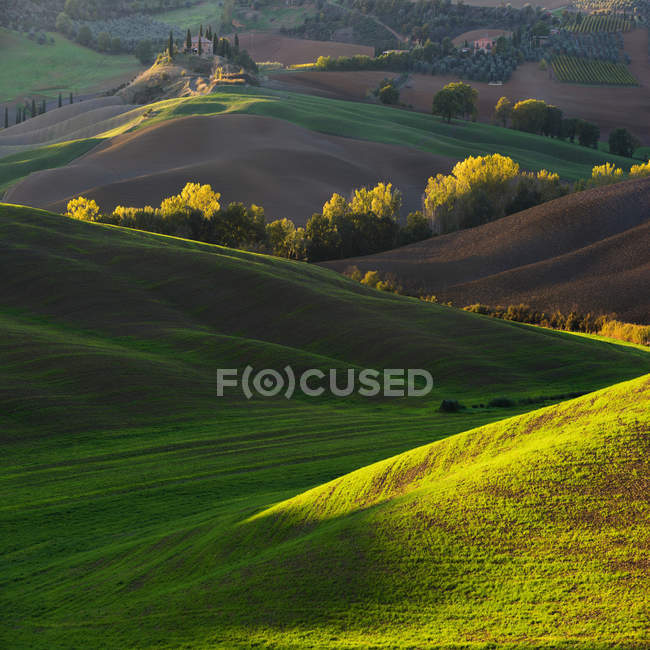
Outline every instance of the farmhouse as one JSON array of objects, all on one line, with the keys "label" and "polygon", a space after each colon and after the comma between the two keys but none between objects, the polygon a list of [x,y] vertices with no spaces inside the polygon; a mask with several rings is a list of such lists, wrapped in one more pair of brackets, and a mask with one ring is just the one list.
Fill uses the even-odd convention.
[{"label": "farmhouse", "polygon": [[202,55],[207,56],[211,56],[214,54],[213,49],[213,42],[205,37],[193,36],[192,41],[191,53],[195,54],[199,54],[199,37],[201,42],[201,51]]}]

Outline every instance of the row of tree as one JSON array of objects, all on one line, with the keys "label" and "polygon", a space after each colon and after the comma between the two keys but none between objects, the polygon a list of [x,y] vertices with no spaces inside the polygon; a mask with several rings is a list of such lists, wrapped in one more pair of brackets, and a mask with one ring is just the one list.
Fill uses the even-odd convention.
[{"label": "row of tree", "polygon": [[[520,100],[514,104],[509,98],[502,96],[494,107],[494,121],[504,127],[511,126],[513,129],[565,140],[573,143],[577,141],[580,145],[597,149],[600,139],[600,129],[597,124],[577,118],[565,118],[562,110],[541,100],[533,99]],[[433,98],[432,113],[448,121],[460,117],[477,119],[478,92],[469,85],[462,82],[453,82],[443,87]],[[609,151],[614,154],[631,157],[640,145],[639,141],[625,128],[616,128],[609,134]]]},{"label": "row of tree", "polygon": [[147,206],[143,208],[118,206],[109,214],[103,214],[95,201],[82,197],[72,200],[68,205],[68,217],[123,226],[228,246],[258,250],[293,259],[316,261],[375,253],[429,237],[433,235],[423,215],[418,212],[410,214],[404,223],[400,222],[399,214],[402,201],[401,193],[389,184],[380,183],[372,189],[364,188],[357,190],[349,201],[336,193],[323,207],[322,213],[312,215],[304,228],[298,227],[289,219],[280,219],[266,225],[264,210],[255,204],[249,207],[237,202],[221,207],[220,200],[221,196],[208,185],[188,183],[179,194],[164,200],[158,208]]},{"label": "row of tree", "polygon": [[[15,117],[14,124],[19,124],[29,119],[46,113],[47,109],[47,103],[45,99],[38,102],[33,97],[30,102],[26,101],[24,104],[15,106]],[[9,128],[10,124],[9,106],[4,106],[4,128]],[[62,107],[63,103],[63,95],[59,92],[58,101],[58,107]],[[72,104],[74,102],[73,93],[69,93],[69,103]]]},{"label": "row of tree", "polygon": [[[234,202],[223,208],[220,202],[221,196],[208,185],[188,183],[179,194],[165,199],[158,208],[147,206],[143,208],[118,206],[109,214],[103,214],[94,200],[80,197],[68,203],[68,217],[112,224],[233,247],[252,249],[292,259],[314,262],[368,255],[425,239],[437,234],[479,225],[588,187],[618,182],[628,177],[621,169],[609,164],[594,167],[591,179],[571,185],[562,183],[557,174],[543,170],[537,173],[523,172],[514,160],[498,154],[468,158],[456,164],[451,173],[430,178],[424,191],[423,212],[411,212],[404,221],[400,217],[402,194],[389,183],[380,183],[373,188],[358,188],[349,199],[335,193],[324,205],[322,211],[311,216],[304,227],[298,227],[289,219],[280,219],[267,224],[263,208]],[[629,178],[650,177],[650,162],[631,167]]]}]

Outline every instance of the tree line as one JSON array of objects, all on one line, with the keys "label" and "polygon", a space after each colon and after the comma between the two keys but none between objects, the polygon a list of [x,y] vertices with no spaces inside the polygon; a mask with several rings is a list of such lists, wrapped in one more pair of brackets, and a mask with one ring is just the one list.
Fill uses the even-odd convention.
[{"label": "tree line", "polygon": [[179,194],[165,199],[159,207],[132,207],[118,206],[109,214],[102,213],[95,200],[79,197],[69,202],[66,214],[73,218],[134,228],[162,234],[171,235],[227,246],[259,251],[293,259],[312,262],[375,253],[430,237],[432,232],[421,212],[410,213],[403,222],[400,218],[402,194],[390,184],[379,183],[375,188],[358,188],[349,200],[336,193],[324,204],[322,212],[312,215],[304,228],[298,227],[289,219],[279,219],[267,224],[261,206],[233,203],[223,207],[220,202],[221,196],[208,185],[188,183]]},{"label": "tree line", "polygon": [[254,250],[292,259],[314,262],[368,255],[426,239],[434,235],[479,225],[548,201],[573,191],[650,175],[650,162],[633,166],[628,175],[609,163],[593,168],[591,178],[571,185],[562,183],[557,174],[544,170],[534,173],[522,171],[513,159],[497,154],[470,157],[456,164],[450,174],[439,174],[429,179],[423,195],[423,210],[409,213],[404,220],[401,216],[402,194],[389,183],[379,183],[374,187],[356,189],[349,198],[336,193],[324,204],[321,212],[311,215],[304,227],[297,227],[292,220],[285,218],[266,223],[263,207],[232,202],[227,207],[220,204],[221,195],[208,185],[188,183],[179,194],[165,199],[159,207],[132,207],[118,206],[110,213],[102,213],[95,200],[79,197],[69,202],[66,214],[73,218],[122,226],[232,247]]},{"label": "tree line", "polygon": [[[565,140],[573,143],[577,141],[580,145],[597,149],[600,141],[600,129],[597,124],[578,118],[565,118],[562,110],[541,100],[533,99],[520,100],[514,104],[508,97],[504,96],[497,101],[494,110],[493,119],[499,125],[534,134]],[[459,117],[476,119],[478,112],[478,91],[463,82],[453,82],[445,86],[433,96],[432,113],[448,121]],[[609,138],[609,149],[612,154],[633,157],[635,151],[641,144],[626,128],[620,127],[611,132]]]},{"label": "tree line", "polygon": [[[462,308],[462,310],[504,320],[535,325],[551,329],[599,335],[641,345],[650,345],[650,326],[623,322],[616,319],[613,315],[575,312],[575,309],[567,313],[558,309],[551,313],[535,309],[524,303],[493,307],[479,302]],[[404,288],[395,274],[369,270],[364,273],[355,265],[345,268],[343,275],[368,287],[382,291],[415,297],[425,302],[438,303],[437,297],[433,295],[414,293]],[[441,304],[448,307],[456,307],[449,301]]]}]

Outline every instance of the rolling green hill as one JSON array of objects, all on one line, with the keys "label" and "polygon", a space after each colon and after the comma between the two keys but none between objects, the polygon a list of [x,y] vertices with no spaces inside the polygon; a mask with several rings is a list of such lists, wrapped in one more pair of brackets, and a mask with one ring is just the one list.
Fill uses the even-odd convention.
[{"label": "rolling green hill", "polygon": [[[388,144],[401,145],[460,160],[472,155],[483,155],[496,152],[513,157],[524,169],[537,170],[544,168],[557,172],[567,181],[591,177],[592,166],[609,161],[626,170],[630,168],[631,160],[554,139],[484,124],[458,121],[449,125],[434,116],[382,106],[255,88],[227,88],[207,96],[166,100],[149,105],[148,119],[141,119],[142,107],[120,116],[123,127],[100,137],[118,135],[129,128],[145,128],[158,122],[192,115],[249,114],[281,119],[318,132]],[[35,149],[25,154],[31,160],[38,159],[38,170],[61,166],[68,158],[56,159],[48,149]],[[1,171],[4,190],[22,178],[21,169]],[[82,148],[83,139],[73,145]],[[58,147],[67,147],[65,142]]]},{"label": "rolling green hill", "polygon": [[[380,636],[394,622],[404,626],[404,640],[417,644],[440,633],[428,628],[414,641],[419,616],[433,622],[448,614],[447,638],[461,627],[482,643],[501,620],[503,637],[521,638],[524,628],[538,619],[550,627],[555,620],[551,607],[574,614],[587,639],[594,639],[594,625],[620,640],[641,632],[632,628],[640,605],[630,602],[638,592],[635,561],[625,544],[615,553],[630,590],[621,602],[634,616],[616,632],[612,617],[584,618],[620,597],[620,579],[598,565],[602,556],[581,556],[575,569],[577,591],[554,570],[569,570],[565,563],[537,563],[557,550],[532,536],[525,556],[516,556],[532,581],[511,593],[513,619],[499,618],[492,608],[509,604],[508,584],[490,581],[510,569],[509,547],[492,531],[491,545],[485,552],[430,526],[432,547],[450,554],[444,575],[419,555],[394,551],[412,544],[414,553],[424,554],[420,528],[407,529],[417,508],[392,520],[391,509],[429,489],[426,504],[458,523],[464,510],[433,479],[467,490],[464,504],[472,526],[480,521],[482,486],[504,475],[504,500],[511,491],[531,506],[512,513],[512,506],[498,510],[528,527],[512,532],[513,543],[537,531],[565,532],[563,521],[535,521],[533,505],[544,495],[549,503],[570,505],[570,488],[588,476],[587,465],[568,464],[573,453],[579,461],[604,460],[599,472],[613,472],[616,467],[632,476],[638,442],[633,433],[646,425],[647,392],[641,381],[449,441],[447,472],[428,459],[421,469],[432,478],[415,483],[415,469],[400,480],[406,501],[393,500],[397,483],[390,472],[381,499],[349,495],[377,475],[377,466],[335,484],[339,490],[324,511],[314,499],[325,487],[269,510],[273,504],[380,460],[444,437],[529,411],[544,403],[523,403],[528,398],[594,390],[650,372],[650,356],[645,351],[557,332],[544,331],[384,293],[376,293],[322,268],[214,246],[90,223],[20,207],[0,205],[0,427],[4,462],[0,473],[5,503],[2,507],[1,605],[5,620],[0,635],[3,647],[223,647],[264,640],[281,646],[383,643]],[[431,370],[437,383],[431,397],[414,400],[216,398],[216,371],[220,367],[423,367]],[[558,502],[548,482],[546,492],[533,491],[538,475],[533,471],[542,454],[558,461]],[[586,553],[623,537],[620,526],[589,535],[578,525],[575,550]],[[441,413],[436,408],[443,397],[461,399],[469,407],[458,414]],[[510,409],[480,407],[494,397],[504,395],[519,401]],[[470,566],[474,582],[459,580],[452,568]],[[402,460],[409,468],[429,453],[417,449]],[[403,594],[413,585],[413,602],[423,604],[418,615]],[[567,427],[566,444],[555,453],[555,439]],[[609,585],[599,605],[593,585]],[[617,467],[611,455],[630,442]],[[547,584],[558,603],[540,599]],[[521,433],[527,427],[542,431],[542,439]],[[361,523],[367,535],[350,546]],[[630,523],[629,540],[643,540]],[[350,584],[344,580],[341,567],[349,568]],[[469,613],[479,603],[476,618],[468,622]],[[389,531],[373,541],[373,531]]]}]

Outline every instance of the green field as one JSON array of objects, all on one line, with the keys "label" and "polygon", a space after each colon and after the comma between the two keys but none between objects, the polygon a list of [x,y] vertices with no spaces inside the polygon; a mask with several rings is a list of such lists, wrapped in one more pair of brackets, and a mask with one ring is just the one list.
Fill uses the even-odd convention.
[{"label": "green field", "polygon": [[40,45],[19,33],[0,28],[0,55],[2,62],[0,69],[0,103],[7,102],[33,95],[48,97],[56,97],[59,92],[82,94],[94,92],[112,87],[129,80],[144,68],[133,55],[104,55],[69,41],[59,34],[47,34],[55,40],[55,44]]},{"label": "green field", "polygon": [[564,82],[594,85],[635,86],[640,85],[624,64],[599,61],[576,57],[561,55],[554,58],[552,64],[553,70],[558,80]]},{"label": "green field", "polygon": [[[603,513],[638,508],[638,528],[624,518],[591,529],[592,488],[611,483],[611,471],[625,472],[626,486],[645,474],[636,459],[647,418],[647,388],[639,382],[467,434],[339,480],[328,502],[321,484],[398,453],[552,403],[568,393],[594,390],[650,372],[650,356],[645,350],[524,326],[369,289],[319,267],[168,237],[83,222],[16,206],[0,206],[0,237],[7,274],[0,288],[0,429],[3,439],[1,604],[4,618],[0,642],[10,648],[131,647],[248,647],[253,643],[289,647],[420,646],[453,639],[481,647],[494,640],[530,638],[550,644],[564,631],[579,643],[640,640],[639,613],[644,605],[631,544],[643,545],[644,504],[612,495],[600,503]],[[249,362],[257,368],[421,367],[431,370],[437,383],[431,397],[416,399],[270,399],[216,398],[216,368],[241,368]],[[442,398],[460,399],[468,408],[460,413],[442,413],[436,408]],[[487,409],[490,398],[508,395],[517,406]],[[610,549],[618,565],[602,565],[603,549]],[[313,487],[316,491],[274,507]]]}]

